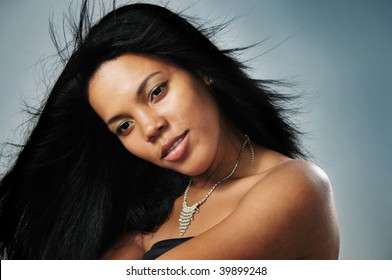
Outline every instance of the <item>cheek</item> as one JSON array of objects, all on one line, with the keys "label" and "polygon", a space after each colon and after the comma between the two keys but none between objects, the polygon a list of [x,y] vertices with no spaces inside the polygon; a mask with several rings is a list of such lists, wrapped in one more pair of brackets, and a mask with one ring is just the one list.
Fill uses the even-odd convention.
[{"label": "cheek", "polygon": [[219,133],[220,123],[220,117],[219,110],[214,101],[209,95],[208,97],[206,92],[204,95],[194,99],[191,103],[191,108],[188,108],[185,113],[187,113],[191,118],[195,126],[203,132],[208,134],[212,138],[216,137]]},{"label": "cheek", "polygon": [[216,155],[219,145],[222,132],[221,121],[219,111],[213,100],[209,97],[199,98],[192,100],[192,106],[185,111],[184,113],[190,123],[192,146],[194,149],[192,155],[192,160],[190,160],[191,166],[189,166],[188,175],[195,176],[203,173],[210,167]]}]

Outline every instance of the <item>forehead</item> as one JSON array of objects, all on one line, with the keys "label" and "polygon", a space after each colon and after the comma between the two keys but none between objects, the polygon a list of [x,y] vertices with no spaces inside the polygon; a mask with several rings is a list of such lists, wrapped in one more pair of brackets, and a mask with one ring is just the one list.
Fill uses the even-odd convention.
[{"label": "forehead", "polygon": [[161,59],[148,56],[133,54],[126,54],[103,63],[94,74],[90,80],[88,86],[88,98],[91,105],[95,108],[102,105],[101,103],[106,102],[109,96],[107,95],[113,96],[113,94],[122,94],[136,92],[139,86],[148,75],[155,72],[159,72],[163,74],[170,74],[175,68],[173,65]]},{"label": "forehead", "polygon": [[90,91],[94,86],[94,84],[98,84],[103,83],[107,84],[108,82],[118,80],[122,78],[128,78],[125,80],[134,80],[140,77],[142,78],[151,73],[151,71],[167,71],[173,67],[170,63],[158,58],[148,56],[133,54],[126,54],[102,63],[101,65],[94,74],[90,80],[89,87]]}]

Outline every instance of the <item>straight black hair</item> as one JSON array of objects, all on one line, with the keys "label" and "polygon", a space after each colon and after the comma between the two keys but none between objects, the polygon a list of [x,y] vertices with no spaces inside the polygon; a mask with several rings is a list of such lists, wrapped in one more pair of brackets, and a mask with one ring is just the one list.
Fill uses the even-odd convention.
[{"label": "straight black hair", "polygon": [[[160,6],[149,4],[131,4],[113,10],[93,26],[88,13],[88,1],[83,1],[79,20],[74,33],[75,47],[69,58],[63,58],[66,64],[43,106],[37,123],[20,152],[15,163],[0,182],[0,249],[4,258],[15,259],[97,259],[122,236],[131,233],[150,233],[169,216],[175,199],[182,193],[186,185],[186,176],[153,165],[130,154],[107,128],[88,103],[87,90],[89,80],[102,63],[126,53],[151,55],[165,59],[188,71],[204,73],[213,79],[214,98],[227,118],[242,132],[261,145],[293,158],[304,157],[298,139],[299,133],[285,114],[290,97],[279,94],[271,89],[279,82],[253,79],[246,74],[246,67],[235,58],[236,49],[220,50],[208,38],[214,34],[214,28],[205,29],[194,27],[186,18]],[[65,51],[59,47],[59,54],[63,55]]]}]

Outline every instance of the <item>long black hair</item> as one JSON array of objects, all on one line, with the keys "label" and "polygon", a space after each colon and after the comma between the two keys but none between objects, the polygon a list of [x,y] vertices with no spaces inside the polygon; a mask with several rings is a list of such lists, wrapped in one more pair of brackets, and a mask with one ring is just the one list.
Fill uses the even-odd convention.
[{"label": "long black hair", "polygon": [[153,165],[130,154],[107,128],[88,103],[87,96],[87,85],[93,74],[102,63],[126,53],[148,54],[166,59],[191,72],[200,71],[213,79],[214,97],[225,115],[241,131],[259,144],[294,158],[303,156],[298,140],[298,132],[284,114],[284,104],[288,99],[270,89],[275,82],[251,79],[247,74],[245,66],[234,58],[235,49],[221,51],[209,39],[213,29],[202,29],[196,27],[183,17],[163,7],[149,4],[131,4],[113,10],[94,25],[90,22],[88,12],[88,1],[83,1],[79,21],[75,33],[75,47],[70,57],[65,59],[66,64],[43,106],[37,123],[20,152],[13,166],[2,179],[0,185],[0,248],[3,258],[16,259],[96,259],[126,233],[150,233],[169,216],[174,201],[182,192],[185,186],[185,176]]}]

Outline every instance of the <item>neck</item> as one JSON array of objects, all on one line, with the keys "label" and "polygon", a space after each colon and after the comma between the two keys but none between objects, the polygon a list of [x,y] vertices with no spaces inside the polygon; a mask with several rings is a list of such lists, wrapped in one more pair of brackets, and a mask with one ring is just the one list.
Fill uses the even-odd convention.
[{"label": "neck", "polygon": [[198,176],[192,177],[192,187],[201,188],[211,188],[211,186],[226,177],[230,177],[226,180],[239,178],[247,175],[251,170],[254,157],[252,144],[248,138],[241,134],[236,133],[234,137],[229,137],[225,139],[219,147],[214,161],[206,172]]},{"label": "neck", "polygon": [[[195,213],[198,213],[201,205],[207,200],[218,185],[230,179],[234,174],[240,166],[240,163],[244,153],[245,148],[249,145],[251,152],[252,164],[254,160],[254,151],[249,138],[245,135],[245,139],[241,146],[238,154],[233,166],[229,172],[224,176],[218,180],[213,185],[207,194],[200,200],[189,206],[187,200],[187,196],[192,180],[190,182],[184,193],[183,204],[179,220],[179,227],[180,235],[183,236],[190,224],[192,219],[194,218]],[[221,173],[222,170],[226,169],[226,165],[225,167],[220,168],[220,170],[214,169],[218,171],[214,174],[215,178],[217,173]],[[201,177],[199,177],[199,184],[204,179],[204,182],[208,181]],[[213,178],[210,174],[208,178]]]}]

